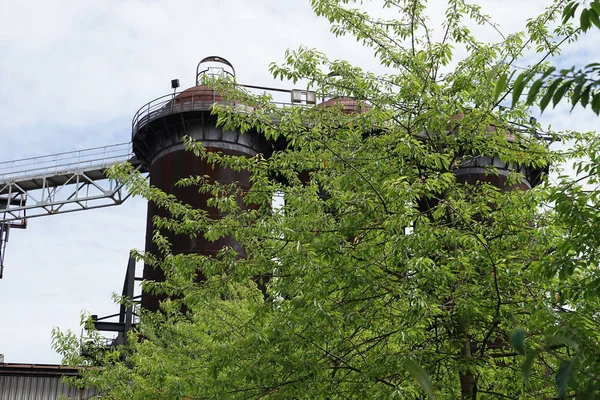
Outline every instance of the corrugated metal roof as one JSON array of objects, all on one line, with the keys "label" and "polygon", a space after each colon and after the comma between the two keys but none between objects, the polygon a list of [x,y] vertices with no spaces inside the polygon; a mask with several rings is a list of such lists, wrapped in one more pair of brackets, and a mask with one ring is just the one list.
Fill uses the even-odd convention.
[{"label": "corrugated metal roof", "polygon": [[66,366],[50,364],[28,364],[6,363],[0,363],[0,375],[25,375],[48,376],[62,376],[69,375],[76,376],[79,372],[79,368],[75,367]]},{"label": "corrugated metal roof", "polygon": [[81,390],[64,384],[59,376],[51,377],[45,376],[28,376],[0,375],[0,400],[58,400],[61,395],[73,400],[80,400],[91,399],[95,394],[94,389],[87,389]]}]

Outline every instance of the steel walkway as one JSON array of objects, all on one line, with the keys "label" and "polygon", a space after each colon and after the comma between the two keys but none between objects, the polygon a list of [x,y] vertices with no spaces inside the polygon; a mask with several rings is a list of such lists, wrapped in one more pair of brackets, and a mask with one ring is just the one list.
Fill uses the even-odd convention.
[{"label": "steel walkway", "polygon": [[123,182],[108,179],[106,173],[109,167],[129,160],[139,170],[140,164],[132,153],[131,142],[119,144],[31,158],[22,159],[0,163],[0,277],[2,279],[6,246],[11,228],[26,228],[27,219],[34,217],[107,207],[122,204],[130,195],[125,189]]},{"label": "steel walkway", "polygon": [[116,164],[128,161],[138,168],[139,164],[131,151],[131,142],[120,144],[5,162],[0,163],[0,225],[9,223],[13,227],[24,226],[28,218],[117,205],[126,200],[129,195],[124,189],[123,183],[107,179],[106,170]]}]

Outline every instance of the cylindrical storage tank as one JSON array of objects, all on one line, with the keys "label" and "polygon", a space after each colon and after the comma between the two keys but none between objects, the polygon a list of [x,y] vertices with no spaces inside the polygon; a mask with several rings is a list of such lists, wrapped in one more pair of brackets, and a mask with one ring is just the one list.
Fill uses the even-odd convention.
[{"label": "cylindrical storage tank", "polygon": [[[504,162],[497,156],[479,156],[465,160],[453,171],[458,182],[472,185],[478,182],[484,182],[505,190],[510,190],[514,189],[527,190],[539,183],[541,175],[543,171],[536,171],[531,168],[519,164],[514,162]],[[518,185],[509,185],[506,183],[508,175],[516,172],[521,173],[524,177]],[[496,173],[494,174],[489,171],[490,166],[494,168]]]},{"label": "cylindrical storage tank", "polygon": [[[366,103],[350,97],[333,97],[318,104],[316,107],[322,107],[326,108],[335,107],[341,107],[341,111],[343,114],[350,115],[360,114],[367,111],[371,106]],[[311,171],[303,171],[298,174],[301,181],[306,184],[309,180]],[[329,196],[322,190],[321,195],[322,198],[326,198]],[[283,147],[284,149],[287,145],[286,143]]]},{"label": "cylindrical storage tank", "polygon": [[[475,185],[479,183],[486,183],[494,186],[503,191],[518,190],[527,190],[539,184],[544,174],[548,173],[549,167],[545,166],[537,168],[517,162],[507,162],[497,155],[482,155],[458,154],[463,160],[452,171],[458,183],[470,185]],[[457,113],[448,123],[445,134],[454,136],[461,129],[460,122],[465,116],[461,113]],[[424,197],[418,201],[418,207],[421,212],[428,212],[439,204],[439,200],[434,197],[428,198]],[[517,137],[508,129],[502,128],[506,142],[513,144]],[[496,135],[499,128],[493,126],[489,126],[482,130],[481,135]],[[509,175],[516,172],[523,175],[517,184],[507,182]],[[416,137],[425,141],[427,135],[421,132]]]},{"label": "cylindrical storage tank", "polygon": [[339,89],[344,87],[344,84],[338,85],[342,76],[334,72],[330,72],[327,79],[331,85],[327,89],[328,94],[326,96],[327,99],[320,103],[317,107],[341,107],[342,113],[350,115],[355,114],[360,114],[369,110],[372,107],[364,101],[359,101],[357,98],[346,95],[340,94]]},{"label": "cylindrical storage tank", "polygon": [[[133,123],[133,148],[136,155],[142,160],[150,174],[150,184],[186,203],[195,208],[207,210],[211,218],[220,218],[218,210],[206,207],[210,194],[200,194],[197,187],[179,187],[175,185],[180,179],[192,176],[209,176],[212,180],[223,184],[238,183],[243,190],[250,189],[249,173],[245,171],[236,172],[222,167],[214,167],[205,160],[186,150],[182,140],[183,136],[189,136],[202,143],[208,152],[220,152],[226,155],[251,157],[268,152],[269,147],[263,136],[253,131],[248,131],[242,134],[236,131],[227,131],[216,126],[217,117],[211,113],[212,104],[223,102],[223,97],[207,86],[198,85],[180,93],[141,108]],[[225,246],[230,246],[242,254],[243,250],[233,239],[228,237],[212,242],[205,240],[201,235],[194,237],[183,235],[176,235],[171,232],[162,232],[172,244],[172,254],[192,253],[214,256]],[[167,217],[169,213],[150,201],[148,207],[146,237],[146,251],[157,255],[158,249],[151,239],[155,229],[152,222],[155,215]],[[163,297],[143,292],[141,298],[142,308],[153,311],[158,310],[159,302]],[[143,280],[164,281],[164,271],[144,265]]]},{"label": "cylindrical storage tank", "polygon": [[[505,162],[497,155],[476,155],[478,156],[466,157],[453,172],[458,182],[473,185],[479,182],[485,182],[504,190],[512,190],[514,189],[527,190],[539,184],[543,174],[548,172],[548,167],[539,168],[535,168],[515,162]],[[507,180],[509,175],[516,172],[521,173],[523,177],[518,185],[508,185]],[[514,133],[507,129],[504,129],[499,132],[504,132],[504,137],[507,143],[514,143],[516,139]],[[498,128],[489,125],[485,130],[487,134],[497,134]],[[460,113],[450,119],[453,121],[459,121],[464,118],[464,114]],[[458,125],[449,129],[450,133],[456,132],[460,127],[459,122]],[[490,168],[493,168],[495,173],[491,173]]]},{"label": "cylindrical storage tank", "polygon": [[354,98],[344,97],[334,97],[319,104],[318,107],[328,107],[341,106],[343,114],[359,114],[369,110],[371,106],[363,101],[362,102]]}]

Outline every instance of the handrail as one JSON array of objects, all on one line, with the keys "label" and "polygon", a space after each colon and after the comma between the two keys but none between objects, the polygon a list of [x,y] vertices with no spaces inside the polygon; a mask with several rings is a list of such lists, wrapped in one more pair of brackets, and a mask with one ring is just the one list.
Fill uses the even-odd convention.
[{"label": "handrail", "polygon": [[[134,138],[139,129],[152,121],[165,116],[177,113],[192,111],[209,111],[214,104],[219,104],[232,105],[241,111],[248,110],[248,107],[238,103],[224,100],[216,100],[221,98],[216,91],[212,88],[201,86],[197,86],[185,90],[171,93],[154,99],[140,107],[134,115],[132,119],[132,139]],[[292,89],[285,89],[252,85],[238,84],[237,86],[254,90],[261,90],[265,92],[284,93],[292,93]],[[272,104],[282,107],[293,106],[302,106],[302,103],[273,101]],[[177,99],[184,92],[184,97]],[[210,100],[205,99],[210,95]]]},{"label": "handrail", "polygon": [[13,181],[17,178],[22,179],[29,179],[50,174],[55,174],[62,172],[76,171],[93,168],[105,168],[117,162],[131,159],[133,154],[130,142],[112,145],[59,153],[37,157],[26,158],[4,162],[0,162],[0,182]]}]

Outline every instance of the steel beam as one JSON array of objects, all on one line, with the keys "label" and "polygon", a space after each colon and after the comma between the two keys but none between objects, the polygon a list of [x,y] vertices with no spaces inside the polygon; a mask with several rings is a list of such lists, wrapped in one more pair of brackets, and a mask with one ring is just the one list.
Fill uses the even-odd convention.
[{"label": "steel beam", "polygon": [[140,170],[141,165],[132,152],[130,143],[120,144],[40,157],[12,161],[0,163],[0,224],[10,223],[24,226],[26,219],[30,218],[112,206],[121,204],[131,195],[124,189],[124,183],[108,179],[106,174],[109,167],[128,161]]}]

